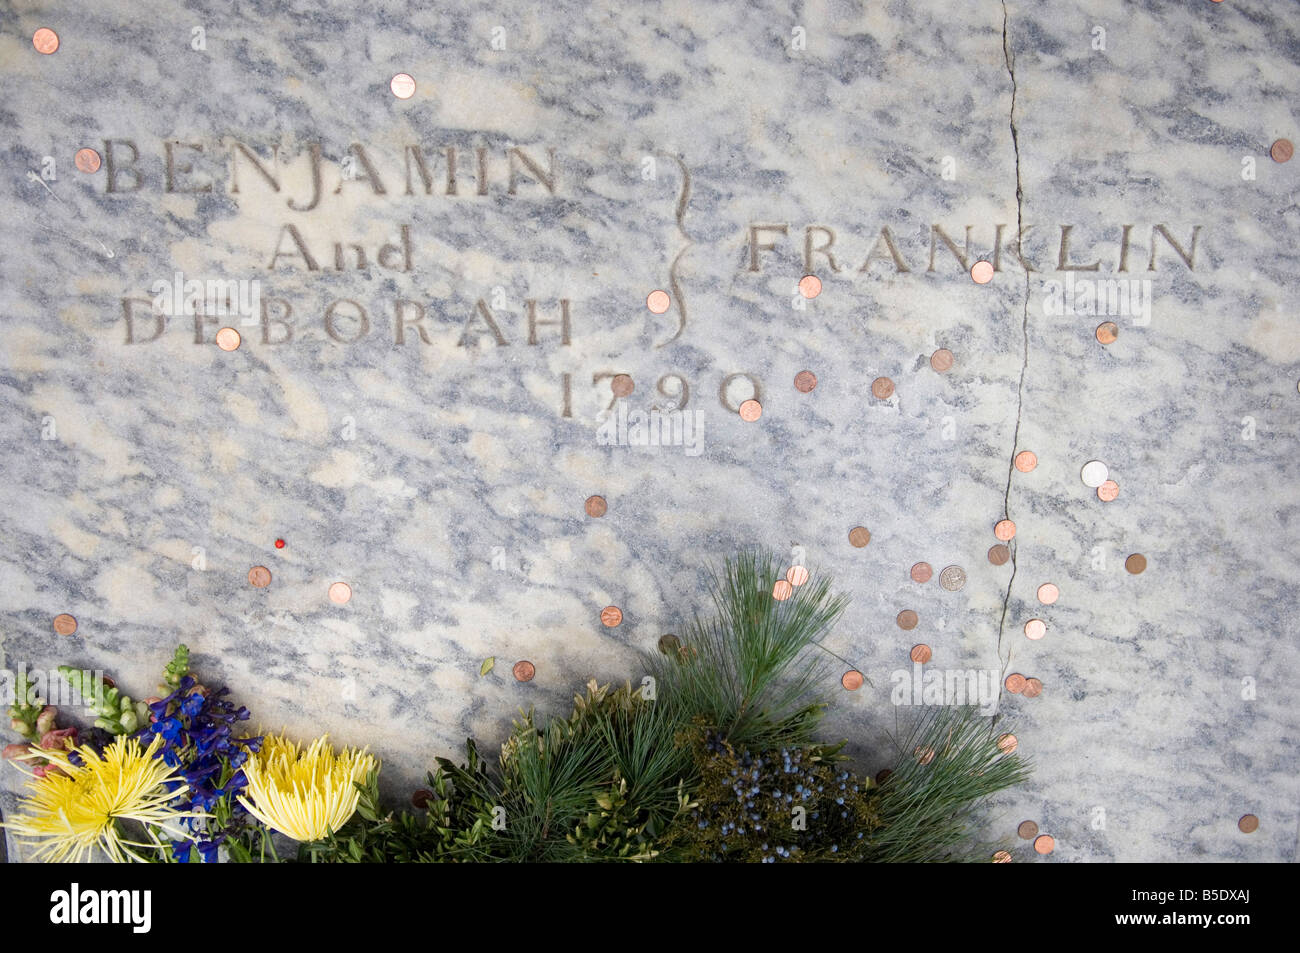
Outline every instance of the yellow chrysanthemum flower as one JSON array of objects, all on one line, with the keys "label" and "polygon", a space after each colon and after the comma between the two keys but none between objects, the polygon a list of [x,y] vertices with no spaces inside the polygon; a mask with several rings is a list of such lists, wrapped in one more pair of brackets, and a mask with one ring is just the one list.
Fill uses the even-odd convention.
[{"label": "yellow chrysanthemum flower", "polygon": [[360,794],[353,782],[363,782],[369,772],[378,768],[378,761],[367,752],[346,748],[336,755],[326,736],[316,739],[304,753],[298,744],[282,736],[267,735],[259,752],[244,764],[247,780],[246,795],[237,799],[253,816],[267,826],[297,841],[306,842],[317,840],[340,830],[356,810]]},{"label": "yellow chrysanthemum flower", "polygon": [[[26,787],[34,793],[22,800],[21,808],[26,810],[3,824],[19,838],[34,843],[34,860],[59,862],[86,861],[96,847],[102,848],[114,862],[145,860],[132,847],[154,848],[163,845],[151,826],[170,823],[186,817],[203,817],[201,813],[175,811],[168,806],[176,797],[166,783],[176,778],[179,770],[154,757],[163,740],[159,735],[144,751],[136,740],[119,736],[101,755],[87,744],[75,749],[82,763],[76,766],[68,759],[72,751],[42,750],[39,755],[61,770],[27,782]],[[125,841],[117,821],[134,820],[143,824],[150,843]]]}]

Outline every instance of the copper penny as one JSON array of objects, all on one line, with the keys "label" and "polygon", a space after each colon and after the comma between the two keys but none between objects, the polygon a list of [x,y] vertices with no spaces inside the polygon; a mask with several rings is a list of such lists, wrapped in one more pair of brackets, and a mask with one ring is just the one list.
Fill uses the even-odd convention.
[{"label": "copper penny", "polygon": [[842,675],[841,682],[843,687],[849,691],[855,691],[861,688],[864,681],[863,675],[859,672],[855,670],[849,670]]},{"label": "copper penny", "polygon": [[1043,683],[1037,678],[1032,677],[1026,679],[1022,694],[1026,697],[1032,698],[1040,695],[1043,689]]},{"label": "copper penny", "polygon": [[607,501],[602,496],[594,495],[587,498],[584,504],[584,509],[587,515],[596,518],[603,517],[607,511]]},{"label": "copper penny", "polygon": [[77,630],[78,624],[76,619],[71,614],[63,613],[56,616],[53,620],[53,628],[56,633],[63,636],[70,636]]},{"label": "copper penny", "polygon": [[1040,619],[1030,619],[1025,623],[1024,630],[1026,637],[1032,640],[1040,640],[1045,636],[1046,628],[1045,622]]},{"label": "copper penny", "polygon": [[994,565],[1001,566],[1008,562],[1010,558],[1010,549],[1005,545],[1000,543],[992,546],[988,552],[988,561]]},{"label": "copper penny", "polygon": [[930,360],[931,368],[938,372],[943,373],[948,371],[954,366],[955,358],[952,352],[949,349],[941,348],[932,353]]},{"label": "copper penny", "polygon": [[[107,688],[116,688],[116,682],[111,676],[103,675],[101,679],[102,684]],[[152,704],[162,700],[155,696],[152,697],[152,701],[146,700],[146,704]],[[193,694],[193,688],[190,693]]]},{"label": "copper penny", "polygon": [[996,523],[994,529],[994,534],[996,538],[1004,542],[1011,540],[1016,534],[1016,526],[1014,522],[1008,519],[1003,519]]},{"label": "copper penny", "polygon": [[866,528],[858,525],[849,531],[849,540],[852,546],[859,548],[865,547],[869,543],[871,536],[870,532]]},{"label": "copper penny", "polygon": [[913,662],[921,664],[926,664],[932,659],[932,648],[926,644],[922,643],[913,646],[910,652],[910,657]]},{"label": "copper penny", "polygon": [[600,621],[607,627],[616,627],[621,624],[623,617],[621,609],[615,606],[607,606],[600,612]]},{"label": "copper penny", "polygon": [[806,567],[796,565],[789,568],[786,573],[786,578],[792,586],[796,587],[801,586],[807,582],[809,577],[809,573]]},{"label": "copper penny", "polygon": [[751,398],[742,402],[739,407],[739,414],[742,420],[749,422],[757,421],[761,417],[762,411],[761,404],[756,400]]},{"label": "copper penny", "polygon": [[238,331],[233,328],[225,327],[219,330],[216,335],[216,342],[219,348],[225,351],[232,351],[238,348],[241,343],[241,337]]},{"label": "copper penny", "polygon": [[918,562],[911,567],[910,573],[911,579],[915,582],[923,584],[929,582],[933,575],[933,570],[930,564],[923,562]]},{"label": "copper penny", "polygon": [[1051,605],[1057,602],[1060,594],[1059,587],[1053,583],[1048,582],[1039,586],[1037,592],[1037,597],[1040,602],[1045,605]]},{"label": "copper penny", "polygon": [[331,584],[328,590],[328,597],[333,602],[340,605],[348,603],[352,597],[352,590],[349,584],[345,582],[339,581]]},{"label": "copper penny", "polygon": [[1027,473],[1032,471],[1036,468],[1038,461],[1036,454],[1031,451],[1025,450],[1017,454],[1014,459],[1014,465],[1016,470],[1023,473]]},{"label": "copper penny", "polygon": [[1004,685],[1007,691],[1014,694],[1018,694],[1022,693],[1026,684],[1026,680],[1024,676],[1018,673],[1014,673],[1007,676],[1005,680]]},{"label": "copper penny", "polygon": [[1018,740],[1014,734],[1008,733],[1002,733],[997,739],[997,746],[1001,752],[1008,754],[1012,753],[1018,749]]},{"label": "copper penny", "polygon": [[1147,567],[1147,560],[1145,556],[1141,554],[1136,553],[1128,556],[1125,562],[1125,567],[1130,574],[1141,574]]},{"label": "copper penny", "polygon": [[681,647],[681,641],[676,635],[671,633],[661,636],[658,642],[658,648],[663,654],[672,655],[680,651]]},{"label": "copper penny", "polygon": [[633,391],[635,386],[632,378],[626,374],[617,374],[611,380],[611,390],[615,396],[621,398],[629,396]]},{"label": "copper penny", "polygon": [[991,281],[995,273],[992,263],[986,260],[978,260],[972,267],[970,273],[974,282],[978,284],[984,284]]},{"label": "copper penny", "polygon": [[1098,342],[1104,345],[1108,345],[1115,342],[1117,339],[1119,331],[1117,324],[1113,322],[1104,322],[1097,327],[1095,331],[1095,336]]},{"label": "copper penny", "polygon": [[649,311],[655,314],[664,314],[669,308],[671,303],[671,299],[668,293],[662,290],[655,290],[650,292],[646,299],[646,305]]},{"label": "copper penny", "polygon": [[877,785],[883,784],[893,772],[888,767],[878,772],[875,777],[875,781]]},{"label": "copper penny", "polygon": [[816,275],[806,275],[799,280],[798,287],[799,292],[805,299],[812,299],[817,297],[821,293],[822,287],[822,282]]},{"label": "copper penny", "polygon": [[892,380],[886,377],[879,377],[874,380],[871,386],[872,393],[877,399],[886,400],[894,394],[895,390],[895,386]]},{"label": "copper penny", "polygon": [[1246,814],[1241,817],[1238,822],[1238,826],[1240,831],[1247,834],[1252,833],[1258,829],[1259,825],[1259,821],[1258,817],[1252,814]]},{"label": "copper penny", "polygon": [[427,789],[419,789],[412,794],[411,801],[412,805],[417,809],[422,810],[426,809],[429,802],[435,798],[434,792]]},{"label": "copper penny", "polygon": [[395,97],[403,100],[411,98],[414,94],[416,89],[416,83],[413,77],[405,73],[398,73],[391,78],[390,83],[390,90]]},{"label": "copper penny", "polygon": [[1010,863],[1012,860],[1012,856],[1010,852],[1006,850],[997,850],[992,856],[992,862],[1001,864],[1004,863]]},{"label": "copper penny", "polygon": [[1034,849],[1038,854],[1043,855],[1049,854],[1053,851],[1055,844],[1054,838],[1050,835],[1043,834],[1034,839],[1033,844]]},{"label": "copper penny", "polygon": [[48,28],[39,28],[33,35],[32,42],[34,47],[39,53],[47,55],[52,54],[59,48],[60,41],[58,35],[52,30]]},{"label": "copper penny", "polygon": [[1018,836],[1025,840],[1033,840],[1039,832],[1039,828],[1036,822],[1029,820],[1021,822],[1017,829]]},{"label": "copper penny", "polygon": [[259,588],[265,588],[270,584],[272,577],[271,572],[265,566],[254,566],[249,570],[247,578],[249,583],[253,586]]},{"label": "copper penny", "polygon": [[914,755],[919,763],[923,765],[928,765],[934,758],[936,753],[933,747],[927,746],[917,746],[914,750]]},{"label": "copper penny", "polygon": [[919,620],[918,615],[914,610],[906,609],[899,612],[896,618],[896,622],[901,629],[907,631],[915,628]]},{"label": "copper penny", "polygon": [[533,679],[535,675],[535,665],[530,661],[522,660],[515,663],[512,669],[513,675],[516,680],[520,682],[527,682]]},{"label": "copper penny", "polygon": [[77,169],[83,173],[92,174],[98,171],[101,166],[101,156],[96,150],[89,148],[82,148],[75,153],[74,159],[74,163]]},{"label": "copper penny", "polygon": [[1099,486],[1096,491],[1099,499],[1104,502],[1110,502],[1115,500],[1119,494],[1119,485],[1114,481],[1108,479]]},{"label": "copper penny", "polygon": [[793,593],[793,586],[787,579],[780,579],[775,582],[773,589],[773,598],[779,601],[784,601],[790,598]]},{"label": "copper penny", "polygon": [[1284,163],[1288,161],[1293,157],[1294,151],[1293,143],[1286,139],[1279,139],[1273,143],[1270,149],[1270,155],[1273,160],[1279,163]]},{"label": "copper penny", "polygon": [[817,385],[817,378],[815,374],[807,370],[803,370],[796,375],[794,379],[794,385],[797,390],[802,393],[810,393]]}]

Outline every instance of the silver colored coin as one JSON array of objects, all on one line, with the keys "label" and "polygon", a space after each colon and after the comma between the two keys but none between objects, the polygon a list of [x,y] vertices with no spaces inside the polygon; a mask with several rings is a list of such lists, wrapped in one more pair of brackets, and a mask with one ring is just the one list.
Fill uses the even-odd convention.
[{"label": "silver colored coin", "polygon": [[965,572],[961,567],[953,565],[945,568],[941,571],[939,579],[942,588],[949,591],[957,591],[963,588],[967,580],[967,576]]},{"label": "silver colored coin", "polygon": [[1084,485],[1094,489],[1100,486],[1109,478],[1108,467],[1101,461],[1094,460],[1086,463],[1081,470],[1081,478]]}]

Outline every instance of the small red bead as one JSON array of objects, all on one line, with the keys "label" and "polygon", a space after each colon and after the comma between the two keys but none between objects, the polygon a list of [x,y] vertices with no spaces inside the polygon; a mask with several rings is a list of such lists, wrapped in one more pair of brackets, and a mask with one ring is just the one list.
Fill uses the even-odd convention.
[{"label": "small red bead", "polygon": [[284,539],[277,539],[274,544],[276,548],[280,549],[284,548],[285,544]]}]

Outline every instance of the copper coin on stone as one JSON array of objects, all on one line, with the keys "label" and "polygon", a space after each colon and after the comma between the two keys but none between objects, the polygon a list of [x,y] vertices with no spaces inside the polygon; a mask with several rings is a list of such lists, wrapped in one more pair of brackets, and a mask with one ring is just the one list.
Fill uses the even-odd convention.
[{"label": "copper coin on stone", "polygon": [[1033,844],[1034,850],[1041,855],[1045,855],[1049,854],[1053,851],[1055,844],[1054,838],[1050,835],[1043,834],[1034,839]]},{"label": "copper coin on stone", "polygon": [[780,579],[775,582],[772,594],[774,599],[781,601],[789,600],[793,593],[793,586],[787,579]]},{"label": "copper coin on stone", "polygon": [[1004,542],[1011,540],[1016,534],[1016,526],[1014,522],[1008,519],[1003,519],[996,523],[994,529],[994,534],[996,538]]},{"label": "copper coin on stone", "polygon": [[1017,454],[1014,459],[1014,465],[1016,470],[1023,473],[1027,473],[1032,471],[1036,468],[1038,461],[1036,454],[1031,451],[1025,450]]},{"label": "copper coin on stone", "polygon": [[1095,336],[1098,342],[1104,345],[1108,345],[1115,342],[1117,339],[1119,331],[1117,324],[1113,322],[1104,322],[1097,327],[1095,331]]},{"label": "copper coin on stone", "polygon": [[842,675],[841,682],[843,687],[849,691],[855,691],[861,688],[864,681],[863,675],[856,670],[849,670]]},{"label": "copper coin on stone", "polygon": [[626,374],[617,374],[611,380],[611,390],[615,396],[620,398],[629,396],[633,391],[635,386],[632,378]]},{"label": "copper coin on stone", "polygon": [[600,621],[607,627],[616,627],[621,624],[623,617],[621,609],[615,606],[607,606],[600,612]]},{"label": "copper coin on stone", "polygon": [[929,563],[923,562],[918,562],[911,567],[910,573],[911,579],[915,582],[923,584],[929,582],[933,575],[933,570]]},{"label": "copper coin on stone", "polygon": [[857,526],[850,530],[848,539],[853,547],[860,548],[865,547],[869,543],[871,536],[870,532],[866,528],[861,526]]},{"label": "copper coin on stone", "polygon": [[948,591],[957,591],[965,586],[967,579],[966,573],[961,567],[953,565],[945,568],[940,574],[940,583],[941,587]]},{"label": "copper coin on stone", "polygon": [[875,781],[877,785],[883,784],[893,773],[891,769],[886,768],[880,770],[875,777]]},{"label": "copper coin on stone", "polygon": [[931,367],[936,371],[942,373],[946,372],[954,366],[955,360],[953,353],[949,349],[941,348],[932,353],[930,360]]},{"label": "copper coin on stone", "polygon": [[919,620],[918,615],[914,610],[906,609],[899,612],[896,618],[896,622],[900,628],[906,631],[915,628]]},{"label": "copper coin on stone", "polygon": [[914,755],[919,763],[923,765],[928,765],[934,758],[936,753],[934,748],[929,746],[917,746],[914,750]]},{"label": "copper coin on stone", "polygon": [[1119,485],[1114,481],[1108,479],[1099,486],[1096,491],[1099,499],[1104,502],[1110,502],[1115,500],[1119,494]]},{"label": "copper coin on stone", "polygon": [[1045,636],[1046,628],[1045,622],[1040,619],[1030,619],[1025,623],[1024,630],[1026,637],[1032,640],[1040,640]]},{"label": "copper coin on stone", "polygon": [[48,28],[39,28],[33,35],[32,42],[35,49],[42,54],[52,54],[58,49],[60,42],[58,35],[52,30]]},{"label": "copper coin on stone", "polygon": [[328,590],[328,597],[333,602],[340,605],[348,603],[352,597],[352,589],[348,583],[340,581],[331,584]]},{"label": "copper coin on stone", "polygon": [[926,664],[932,659],[932,648],[926,644],[922,643],[913,646],[910,653],[910,657],[913,662],[921,664]]},{"label": "copper coin on stone", "polygon": [[1247,834],[1252,833],[1258,829],[1259,825],[1259,821],[1258,817],[1252,814],[1246,814],[1241,817],[1238,822],[1238,826],[1240,831]]},{"label": "copper coin on stone", "polygon": [[603,517],[607,511],[607,501],[602,496],[594,495],[587,498],[584,504],[584,509],[587,515],[596,518]]},{"label": "copper coin on stone", "polygon": [[1017,829],[1018,836],[1025,840],[1033,840],[1039,832],[1039,827],[1035,821],[1027,820],[1021,823]]},{"label": "copper coin on stone", "polygon": [[427,789],[418,789],[412,794],[411,803],[416,809],[423,810],[427,807],[429,801],[435,798],[434,792]]},{"label": "copper coin on stone", "polygon": [[1040,602],[1045,605],[1053,605],[1058,599],[1060,594],[1058,585],[1049,582],[1039,586],[1037,592],[1037,597]]},{"label": "copper coin on stone", "polygon": [[894,394],[895,390],[895,386],[892,380],[887,377],[879,377],[872,382],[871,389],[873,396],[881,400],[886,400]]},{"label": "copper coin on stone", "polygon": [[241,337],[238,331],[233,328],[225,327],[219,330],[216,335],[216,342],[219,348],[225,351],[232,351],[238,348],[241,343]]},{"label": "copper coin on stone", "polygon": [[[107,688],[116,688],[116,682],[111,676],[105,675],[101,677],[102,684]],[[152,700],[147,699],[145,700],[146,704],[152,704],[162,700],[153,695]],[[192,688],[191,695],[194,691]]]},{"label": "copper coin on stone", "polygon": [[56,633],[63,636],[70,636],[77,630],[78,624],[76,619],[71,614],[63,613],[56,616],[53,620],[53,628]]},{"label": "copper coin on stone", "polygon": [[806,567],[796,565],[789,568],[786,573],[786,578],[792,586],[798,587],[806,583],[809,577],[809,573]]},{"label": "copper coin on stone", "polygon": [[751,398],[742,402],[739,407],[739,414],[742,420],[749,422],[757,421],[761,417],[762,411],[761,404],[756,400]]},{"label": "copper coin on stone", "polygon": [[810,393],[817,385],[817,377],[812,371],[804,370],[795,375],[794,381],[794,385],[797,390],[802,393]]},{"label": "copper coin on stone", "polygon": [[1026,679],[1022,694],[1026,697],[1032,698],[1040,695],[1043,689],[1043,683],[1037,678],[1032,677]]},{"label": "copper coin on stone", "polygon": [[1004,686],[1008,692],[1015,694],[1019,694],[1023,692],[1026,683],[1026,679],[1022,674],[1014,673],[1007,676],[1004,683]]},{"label": "copper coin on stone", "polygon": [[75,153],[74,159],[74,163],[77,169],[83,173],[92,174],[98,171],[101,167],[101,156],[96,150],[89,148],[82,148]]},{"label": "copper coin on stone", "polygon": [[522,660],[515,663],[512,669],[513,677],[520,682],[527,682],[532,680],[535,675],[535,665],[530,661]]},{"label": "copper coin on stone", "polygon": [[821,293],[822,287],[822,282],[816,275],[806,275],[799,280],[798,287],[799,292],[805,299],[812,299],[817,297]]},{"label": "copper coin on stone", "polygon": [[258,588],[265,588],[270,584],[272,577],[271,572],[265,566],[253,566],[248,573],[248,580],[251,585]]},{"label": "copper coin on stone", "polygon": [[988,561],[994,565],[1001,566],[1008,562],[1010,558],[1010,549],[1004,544],[999,543],[992,546],[988,552]]},{"label": "copper coin on stone", "polygon": [[1012,860],[1012,856],[1010,852],[1003,849],[995,852],[991,858],[993,863],[1010,863]]},{"label": "copper coin on stone", "polygon": [[1270,156],[1275,162],[1284,163],[1288,161],[1293,157],[1294,151],[1293,143],[1286,139],[1279,139],[1273,143],[1270,149]]},{"label": "copper coin on stone", "polygon": [[680,639],[674,634],[664,634],[658,641],[658,648],[663,654],[672,655],[680,651],[681,647]]},{"label": "copper coin on stone", "polygon": [[986,260],[978,260],[972,267],[970,273],[974,282],[978,284],[984,284],[991,281],[995,273],[993,264]]},{"label": "copper coin on stone", "polygon": [[664,314],[669,308],[671,303],[671,299],[668,293],[662,290],[654,290],[647,295],[646,303],[647,308],[654,314]]},{"label": "copper coin on stone", "polygon": [[1129,555],[1125,561],[1125,567],[1130,574],[1141,574],[1147,567],[1147,560],[1145,556],[1138,553]]},{"label": "copper coin on stone", "polygon": [[393,95],[400,99],[409,99],[414,95],[416,88],[416,83],[413,77],[405,73],[398,73],[391,78],[390,83],[390,89]]},{"label": "copper coin on stone", "polygon": [[1002,733],[997,739],[997,746],[1001,752],[1008,754],[1012,753],[1018,749],[1018,740],[1014,734],[1008,733]]}]

